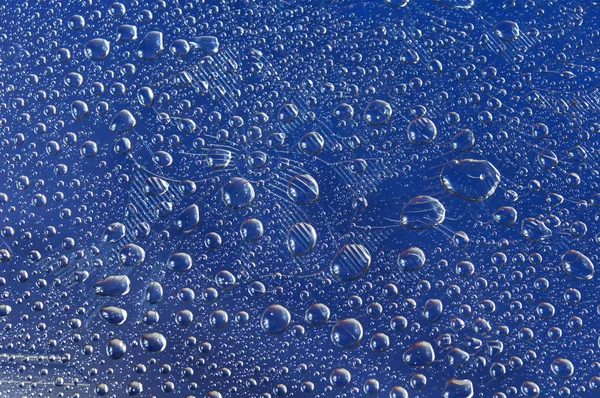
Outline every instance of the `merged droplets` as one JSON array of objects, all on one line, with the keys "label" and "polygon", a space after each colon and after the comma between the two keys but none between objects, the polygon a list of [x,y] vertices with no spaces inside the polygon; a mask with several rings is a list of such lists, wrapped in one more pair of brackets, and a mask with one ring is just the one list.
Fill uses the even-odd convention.
[{"label": "merged droplets", "polygon": [[101,238],[103,242],[108,243],[113,243],[117,242],[123,238],[126,234],[126,229],[125,225],[119,222],[115,222],[107,226],[106,230],[103,233]]},{"label": "merged droplets", "polygon": [[200,37],[195,37],[191,40],[190,44],[194,47],[199,49],[209,54],[213,54],[219,52],[219,41],[217,37],[213,36],[198,36]]},{"label": "merged droplets", "polygon": [[471,380],[467,379],[458,379],[452,378],[446,382],[442,394],[442,398],[470,398],[474,396],[474,390],[473,385]]},{"label": "merged droplets", "polygon": [[116,32],[116,42],[126,42],[138,39],[137,31],[137,27],[134,25],[124,24],[117,27]]},{"label": "merged droplets", "polygon": [[538,242],[547,240],[553,235],[552,232],[546,225],[543,221],[539,220],[530,217],[526,217],[523,221],[521,225],[521,235],[527,239],[533,242]]},{"label": "merged droplets", "polygon": [[156,59],[164,50],[163,40],[163,36],[162,32],[156,31],[151,31],[146,34],[139,44],[136,50],[136,53],[139,58],[150,61]]}]

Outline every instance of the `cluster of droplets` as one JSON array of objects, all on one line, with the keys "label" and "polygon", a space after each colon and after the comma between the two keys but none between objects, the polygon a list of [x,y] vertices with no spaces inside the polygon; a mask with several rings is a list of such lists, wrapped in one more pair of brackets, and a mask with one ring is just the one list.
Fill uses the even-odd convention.
[{"label": "cluster of droplets", "polygon": [[361,396],[471,398],[596,396],[600,391],[599,337],[600,307],[595,296],[600,195],[595,51],[600,35],[593,23],[600,15],[597,5],[506,1],[477,4],[471,0],[390,1],[260,5],[256,2],[189,1],[183,5],[165,2],[53,1],[0,6],[5,32],[0,34],[0,170],[5,182],[0,198],[2,248],[0,254],[1,396],[77,397],[166,396],[206,397]]}]

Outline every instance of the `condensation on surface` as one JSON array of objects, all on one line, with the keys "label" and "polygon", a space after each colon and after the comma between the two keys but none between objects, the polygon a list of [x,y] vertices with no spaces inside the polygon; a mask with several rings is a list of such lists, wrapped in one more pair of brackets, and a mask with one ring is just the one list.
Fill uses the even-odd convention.
[{"label": "condensation on surface", "polygon": [[600,9],[595,1],[449,0],[306,1],[301,3],[252,1],[5,1],[0,7],[3,28],[0,32],[0,215],[0,397],[280,397],[285,396],[346,397],[594,397],[600,395],[600,313],[597,274],[600,211],[598,147],[600,100],[597,77]]}]

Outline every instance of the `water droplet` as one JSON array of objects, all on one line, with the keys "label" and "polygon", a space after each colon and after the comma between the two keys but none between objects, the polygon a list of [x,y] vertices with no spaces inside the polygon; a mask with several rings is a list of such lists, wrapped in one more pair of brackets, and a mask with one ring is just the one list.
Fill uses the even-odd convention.
[{"label": "water droplet", "polygon": [[464,159],[462,160],[454,160],[444,165],[440,177],[443,185],[446,189],[460,198],[475,202],[479,202],[488,198],[494,193],[500,182],[500,172],[489,162],[484,160]]}]

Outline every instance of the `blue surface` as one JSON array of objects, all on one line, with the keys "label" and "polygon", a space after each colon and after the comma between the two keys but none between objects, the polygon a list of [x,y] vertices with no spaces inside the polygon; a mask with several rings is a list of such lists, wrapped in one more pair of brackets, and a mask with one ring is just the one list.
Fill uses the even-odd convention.
[{"label": "blue surface", "polygon": [[600,97],[598,91],[599,7],[592,1],[541,1],[399,0],[362,2],[140,1],[117,3],[85,1],[7,2],[0,5],[1,242],[0,263],[0,397],[267,397],[288,396],[343,397],[373,395],[383,397],[600,397],[598,279],[593,265],[598,263]]}]

